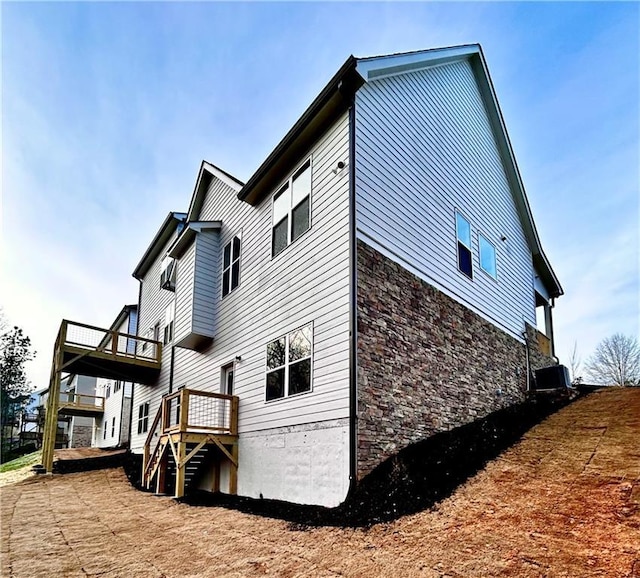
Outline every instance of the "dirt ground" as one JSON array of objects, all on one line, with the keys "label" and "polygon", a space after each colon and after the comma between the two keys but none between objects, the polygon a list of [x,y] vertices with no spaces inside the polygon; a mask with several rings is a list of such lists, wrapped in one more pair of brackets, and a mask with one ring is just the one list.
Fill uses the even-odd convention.
[{"label": "dirt ground", "polygon": [[24,578],[60,576],[151,577],[353,576],[454,577],[503,576],[507,577],[640,578],[640,389],[618,389],[595,393],[568,406],[528,432],[523,439],[433,509],[365,529],[323,528],[300,530],[283,521],[254,516],[227,509],[194,507],[132,489],[120,468],[31,479],[0,489],[2,516],[2,576]]}]

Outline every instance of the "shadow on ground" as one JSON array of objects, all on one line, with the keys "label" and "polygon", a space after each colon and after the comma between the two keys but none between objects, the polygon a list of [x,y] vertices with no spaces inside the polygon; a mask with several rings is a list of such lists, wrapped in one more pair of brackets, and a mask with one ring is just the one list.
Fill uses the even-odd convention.
[{"label": "shadow on ground", "polygon": [[[457,487],[518,440],[526,431],[571,401],[567,396],[562,398],[530,400],[493,413],[481,420],[435,435],[424,441],[411,445],[381,464],[362,480],[339,507],[330,508],[294,504],[277,500],[249,498],[201,491],[194,492],[181,499],[184,503],[201,507],[222,507],[288,521],[301,529],[310,526],[366,527],[376,523],[389,521],[427,509],[452,494]],[[139,488],[136,472],[140,470],[135,457],[130,456],[126,469],[130,481]]]}]

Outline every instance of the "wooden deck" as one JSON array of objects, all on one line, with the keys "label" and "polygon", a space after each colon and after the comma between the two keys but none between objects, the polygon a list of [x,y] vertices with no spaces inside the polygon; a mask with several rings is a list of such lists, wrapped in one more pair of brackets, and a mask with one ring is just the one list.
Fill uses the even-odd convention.
[{"label": "wooden deck", "polygon": [[68,373],[149,384],[155,382],[160,370],[162,345],[158,342],[141,337],[100,328],[76,322],[63,320],[56,344],[59,349],[61,365],[60,370]]},{"label": "wooden deck", "polygon": [[82,394],[78,394],[73,392],[61,392],[59,396],[58,413],[60,415],[76,416],[95,417],[100,417],[104,412],[104,407],[105,397]]},{"label": "wooden deck", "polygon": [[56,429],[59,415],[96,417],[104,412],[104,400],[93,396],[63,393],[61,398],[60,386],[62,373],[91,376],[147,384],[154,383],[160,371],[162,351],[161,343],[141,337],[63,319],[55,342],[43,436],[43,465],[47,472],[52,472]]},{"label": "wooden deck", "polygon": [[203,450],[213,449],[218,458],[215,477],[217,481],[212,489],[218,490],[220,461],[227,460],[230,465],[229,493],[237,494],[238,440],[238,397],[187,389],[182,389],[174,393],[164,396],[161,405],[149,430],[144,449],[142,480],[144,486],[150,489],[155,480],[156,493],[164,493],[166,488],[167,474],[170,467],[175,467],[175,497],[180,497],[184,495],[187,478],[187,466],[194,458],[198,458]]}]

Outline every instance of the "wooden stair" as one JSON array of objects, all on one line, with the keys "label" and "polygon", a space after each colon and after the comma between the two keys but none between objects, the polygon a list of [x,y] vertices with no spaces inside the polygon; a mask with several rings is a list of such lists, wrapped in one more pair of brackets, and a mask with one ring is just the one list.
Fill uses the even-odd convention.
[{"label": "wooden stair", "polygon": [[172,491],[177,498],[182,497],[187,489],[193,487],[206,465],[216,460],[216,478],[214,486],[218,488],[220,463],[226,461],[229,465],[229,493],[235,494],[237,490],[238,444],[238,397],[228,395],[186,389],[182,389],[164,396],[149,430],[145,441],[142,471],[142,486],[162,494]]}]

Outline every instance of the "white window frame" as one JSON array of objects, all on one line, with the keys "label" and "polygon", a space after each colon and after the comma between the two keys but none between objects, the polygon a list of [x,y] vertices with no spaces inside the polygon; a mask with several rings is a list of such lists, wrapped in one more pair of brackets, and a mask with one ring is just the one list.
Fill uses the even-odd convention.
[{"label": "white window frame", "polygon": [[[221,281],[222,289],[222,298],[226,297],[240,286],[241,280],[241,266],[242,244],[242,239],[240,235],[234,235],[230,241],[224,245],[222,255],[222,264],[221,268],[222,272],[222,277]],[[234,288],[232,285],[232,278],[233,266],[237,263],[238,267],[238,279],[237,284]],[[224,266],[224,255],[227,247],[229,247],[230,255],[230,260],[228,268]],[[238,239],[239,248],[237,257],[234,260],[233,251],[233,247],[235,239]],[[228,281],[229,288],[225,294],[224,276],[225,272],[229,272]]]},{"label": "white window frame", "polygon": [[[284,338],[285,340],[285,364],[273,368],[269,368],[268,363],[268,353],[265,362],[265,380],[264,403],[272,403],[308,394],[313,392],[314,346],[314,323],[310,322],[295,328],[285,334],[270,340],[267,344],[267,349],[269,344]],[[289,393],[289,367],[307,359],[311,360],[310,361],[309,389],[305,391],[292,394]],[[290,337],[295,333],[309,326],[311,338],[311,351],[309,356],[290,362],[289,357],[289,351]],[[267,378],[268,374],[284,368],[284,396],[267,400]]]},{"label": "white window frame", "polygon": [[[478,244],[479,266],[482,271],[488,276],[492,279],[496,281],[498,280],[497,262],[497,246],[488,239],[487,236],[479,232],[478,235]],[[493,263],[494,271],[493,273],[484,268],[483,263],[483,241],[493,249]]]},{"label": "white window frame", "polygon": [[[297,166],[283,183],[277,187],[276,191],[272,196],[272,205],[271,212],[272,216],[271,235],[271,258],[274,259],[288,248],[293,243],[304,236],[312,227],[312,208],[313,186],[313,166],[312,157],[310,156]],[[294,240],[292,239],[293,231],[293,212],[296,207],[300,205],[301,201],[296,205],[293,204],[293,180],[307,169],[307,165],[310,172],[309,181],[310,180],[308,198],[309,202],[308,215],[308,228],[303,232]],[[289,204],[286,215],[287,221],[287,245],[276,254],[274,254],[274,232],[275,228],[286,216],[282,216],[276,223],[275,206],[276,199],[285,188],[289,199]]]}]

